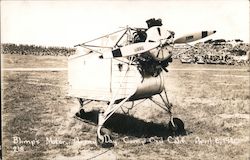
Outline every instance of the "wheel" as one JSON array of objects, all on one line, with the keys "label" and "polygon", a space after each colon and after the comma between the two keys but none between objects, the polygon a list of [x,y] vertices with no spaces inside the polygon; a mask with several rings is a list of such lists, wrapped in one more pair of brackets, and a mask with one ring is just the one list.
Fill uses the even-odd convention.
[{"label": "wheel", "polygon": [[75,114],[76,117],[80,117],[80,113],[78,112],[76,113]]},{"label": "wheel", "polygon": [[104,139],[100,139],[97,135],[96,141],[97,139],[97,145],[102,147],[103,148],[109,148],[114,147],[114,144],[112,140],[111,139],[110,135],[105,134],[105,136],[104,134],[102,138]]},{"label": "wheel", "polygon": [[97,145],[98,145],[104,148],[109,148],[114,146],[114,144],[111,135],[110,137],[111,133],[107,128],[101,128],[101,136],[103,137],[98,137],[98,134],[97,137]]},{"label": "wheel", "polygon": [[170,120],[169,124],[169,128],[173,135],[176,136],[181,135],[185,135],[186,133],[184,126],[184,124],[182,120],[178,118],[173,118],[173,122],[175,126],[174,127]]},{"label": "wheel", "polygon": [[85,113],[84,109],[80,109],[80,112],[79,110],[80,115],[84,115]]},{"label": "wheel", "polygon": [[80,109],[80,111],[75,114],[77,117],[82,117],[85,113],[84,109]]}]

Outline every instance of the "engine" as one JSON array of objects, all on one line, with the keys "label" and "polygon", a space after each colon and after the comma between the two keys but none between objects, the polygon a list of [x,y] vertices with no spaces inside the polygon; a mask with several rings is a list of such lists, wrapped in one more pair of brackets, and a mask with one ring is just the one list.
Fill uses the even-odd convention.
[{"label": "engine", "polygon": [[147,37],[146,42],[160,42],[160,46],[159,47],[154,49],[149,52],[150,56],[152,56],[155,60],[159,61],[163,61],[169,57],[170,56],[173,49],[173,42],[174,32],[170,31],[165,28],[161,26],[156,26],[149,28],[146,33],[147,33]]},{"label": "engine", "polygon": [[168,71],[166,70],[166,66],[167,68],[169,62],[172,62],[172,57],[171,59],[173,48],[173,44],[174,32],[168,30],[162,26],[162,22],[160,18],[156,20],[154,18],[146,21],[148,28],[147,30],[138,30],[135,32],[133,34],[134,43],[143,42],[159,42],[160,46],[149,51],[143,54],[138,57],[139,67],[138,69],[143,76],[147,76],[147,75],[156,77],[160,74],[162,70]]}]

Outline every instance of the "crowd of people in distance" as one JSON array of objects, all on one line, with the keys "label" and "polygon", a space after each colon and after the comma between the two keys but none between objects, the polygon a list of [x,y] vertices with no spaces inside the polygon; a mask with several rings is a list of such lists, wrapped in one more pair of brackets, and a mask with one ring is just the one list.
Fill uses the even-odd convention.
[{"label": "crowd of people in distance", "polygon": [[[237,65],[241,65],[250,64],[250,48],[249,43],[238,42],[232,43],[228,41],[208,41],[206,42],[202,42],[198,43],[191,47],[190,46],[182,48],[176,48],[174,49],[172,58],[177,58],[183,63],[211,64],[218,64]],[[50,47],[31,45],[26,45],[20,44],[20,45],[8,43],[6,44],[1,44],[1,54],[9,54],[30,55],[34,55],[43,56],[47,55],[56,56],[68,56],[72,55],[76,53],[76,48],[56,47]]]},{"label": "crowd of people in distance", "polygon": [[249,57],[250,59],[250,54],[249,56],[250,51],[249,44],[240,42],[241,43],[231,43],[227,42],[217,43],[201,43],[203,42],[195,44],[193,47],[188,46],[190,47],[187,48],[177,49],[174,55],[173,54],[173,58],[178,58],[183,63],[187,63],[208,64],[217,64],[238,65],[242,65],[249,64],[250,62]]}]

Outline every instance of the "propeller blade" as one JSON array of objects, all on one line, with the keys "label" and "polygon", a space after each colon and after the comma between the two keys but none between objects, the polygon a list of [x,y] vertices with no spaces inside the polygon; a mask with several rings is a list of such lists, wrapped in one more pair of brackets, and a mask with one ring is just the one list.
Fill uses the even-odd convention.
[{"label": "propeller blade", "polygon": [[140,43],[136,43],[132,44],[122,47],[116,49],[111,51],[112,52],[107,52],[103,54],[103,58],[108,58],[125,57],[130,56],[143,53],[158,47],[161,44],[158,42],[138,42]]},{"label": "propeller blade", "polygon": [[198,40],[199,40],[215,33],[217,32],[215,31],[201,31],[203,32],[198,32],[191,34],[186,35],[176,39],[174,42],[175,43],[185,43],[192,42]]}]

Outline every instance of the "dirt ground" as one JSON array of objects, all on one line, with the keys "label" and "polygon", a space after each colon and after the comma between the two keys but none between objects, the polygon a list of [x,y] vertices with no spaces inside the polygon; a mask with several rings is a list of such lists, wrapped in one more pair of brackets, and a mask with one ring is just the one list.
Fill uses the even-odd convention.
[{"label": "dirt ground", "polygon": [[67,70],[41,70],[37,71],[3,70],[7,68],[67,68],[67,57],[38,56],[2,55],[2,75],[1,88],[2,98],[3,152],[3,158],[7,160],[46,159],[70,160],[91,159],[171,159],[176,160],[185,159],[222,159],[249,160],[250,156],[249,133],[249,102],[250,98],[249,87],[249,66],[200,65],[196,64],[182,64],[177,60],[169,65],[169,72],[165,74],[165,84],[168,93],[169,99],[174,105],[173,114],[184,121],[187,134],[175,137],[169,136],[167,125],[169,118],[167,113],[148,100],[143,102],[131,110],[127,116],[120,111],[113,116],[107,128],[111,130],[114,138],[115,146],[109,149],[101,148],[96,145],[96,111],[103,103],[93,103],[86,106],[86,110],[93,118],[94,125],[82,122],[72,117],[78,111],[79,105],[76,99],[67,96]]}]

